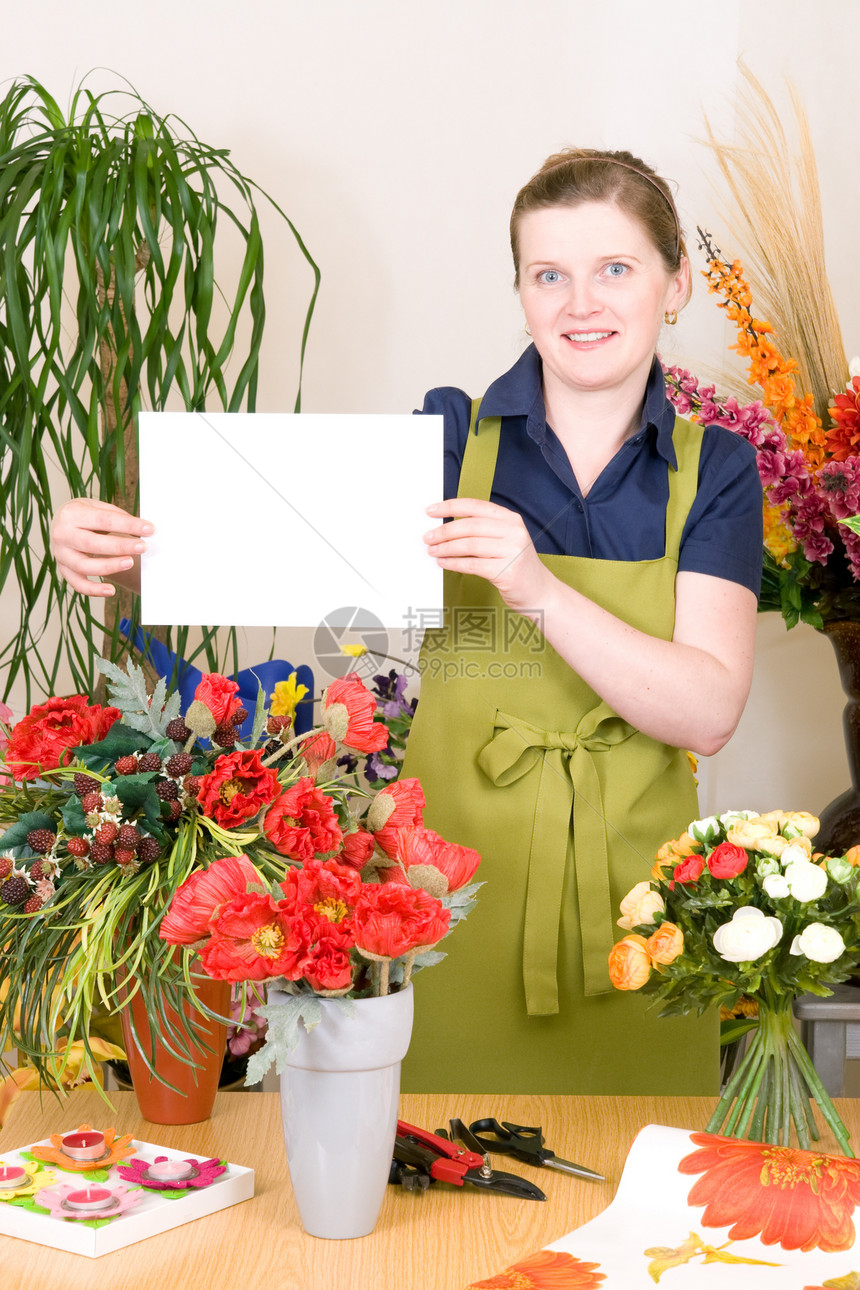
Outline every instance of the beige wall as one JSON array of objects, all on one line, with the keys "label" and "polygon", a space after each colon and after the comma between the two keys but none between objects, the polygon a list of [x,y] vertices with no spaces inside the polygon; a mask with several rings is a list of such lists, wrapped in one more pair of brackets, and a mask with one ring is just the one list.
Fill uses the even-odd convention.
[{"label": "beige wall", "polygon": [[[546,154],[569,142],[632,148],[676,180],[685,224],[705,223],[731,248],[710,184],[714,171],[699,139],[705,110],[725,136],[732,132],[735,61],[740,52],[781,102],[786,72],[800,85],[810,114],[827,208],[828,259],[849,353],[860,351],[860,272],[855,231],[858,202],[857,126],[860,91],[856,70],[860,7],[854,0],[760,0],[755,6],[727,0],[700,7],[678,0],[433,0],[250,0],[244,7],[218,0],[151,0],[144,6],[97,0],[36,0],[28,6],[6,6],[0,81],[30,71],[62,102],[87,68],[112,68],[126,76],[157,109],[184,117],[205,141],[230,148],[237,165],[265,186],[293,217],[323,270],[323,285],[306,368],[306,411],[403,411],[419,405],[426,387],[457,383],[476,394],[517,356],[524,342],[505,240],[512,195]],[[779,620],[761,619],[755,687],[741,730],[726,750],[702,765],[702,808],[788,805],[817,810],[848,783],[838,719],[842,700],[828,644],[806,628],[786,635]],[[310,278],[288,237],[271,217],[265,221],[269,320],[259,400],[261,411],[292,407],[301,316]],[[695,300],[665,344],[664,355],[698,369],[719,365],[729,339],[718,311],[701,286]],[[310,654],[308,633],[282,635],[283,652],[297,662]],[[262,642],[248,640],[246,664],[264,655]],[[94,89],[109,84],[107,72],[93,74]],[[370,535],[383,559],[385,539]]]}]

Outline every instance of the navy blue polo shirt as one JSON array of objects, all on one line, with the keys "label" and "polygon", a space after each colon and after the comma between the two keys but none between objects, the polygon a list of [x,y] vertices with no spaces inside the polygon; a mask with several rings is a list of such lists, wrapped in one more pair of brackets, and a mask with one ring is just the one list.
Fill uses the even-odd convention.
[{"label": "navy blue polo shirt", "polygon": [[[624,443],[583,498],[565,450],[547,422],[542,390],[542,363],[532,344],[509,371],[489,386],[481,405],[481,415],[503,418],[491,501],[520,513],[539,553],[632,561],[656,559],[665,555],[665,514],[669,492],[669,468],[677,465],[672,440],[675,412],[666,395],[662,369],[656,357],[648,379],[640,429]],[[710,426],[704,430],[699,467],[698,491],[682,534],[678,570],[708,574],[737,582],[759,594],[762,564],[762,493],[753,446],[726,428]],[[471,412],[471,398],[458,388],[440,387],[427,392],[422,413],[444,415],[444,497],[455,498]]]}]

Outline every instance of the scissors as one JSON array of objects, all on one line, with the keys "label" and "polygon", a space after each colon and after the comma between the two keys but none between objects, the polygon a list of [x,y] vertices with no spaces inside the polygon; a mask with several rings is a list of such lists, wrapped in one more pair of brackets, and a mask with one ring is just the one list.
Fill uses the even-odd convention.
[{"label": "scissors", "polygon": [[546,1201],[546,1196],[538,1187],[520,1176],[492,1169],[483,1153],[461,1147],[457,1142],[398,1120],[394,1151],[394,1160],[390,1181],[399,1182],[408,1189],[426,1188],[431,1181],[445,1181],[460,1187],[469,1182],[477,1187],[516,1197]]},{"label": "scissors", "polygon": [[495,1118],[485,1118],[474,1121],[469,1127],[472,1135],[480,1150],[486,1153],[498,1153],[510,1155],[519,1160],[537,1166],[554,1168],[579,1177],[596,1181],[606,1181],[604,1176],[585,1167],[557,1157],[554,1152],[542,1146],[545,1140],[540,1126],[528,1127],[506,1122],[499,1123]]}]

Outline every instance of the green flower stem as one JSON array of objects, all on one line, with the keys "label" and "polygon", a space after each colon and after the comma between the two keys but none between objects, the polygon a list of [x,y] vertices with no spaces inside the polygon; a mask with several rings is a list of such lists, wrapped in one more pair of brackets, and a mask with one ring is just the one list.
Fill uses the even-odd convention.
[{"label": "green flower stem", "polygon": [[788,1041],[802,1077],[813,1099],[818,1106],[826,1122],[837,1140],[843,1155],[854,1158],[854,1154],[850,1147],[848,1131],[838,1114],[797,1034],[792,1028]]},{"label": "green flower stem", "polygon": [[811,1101],[816,1104],[844,1155],[852,1156],[847,1132],[794,1028],[790,997],[768,990],[768,997],[759,999],[759,1027],[707,1125],[707,1132],[744,1135],[776,1145],[789,1145],[793,1125],[799,1144],[805,1149],[819,1136]]}]

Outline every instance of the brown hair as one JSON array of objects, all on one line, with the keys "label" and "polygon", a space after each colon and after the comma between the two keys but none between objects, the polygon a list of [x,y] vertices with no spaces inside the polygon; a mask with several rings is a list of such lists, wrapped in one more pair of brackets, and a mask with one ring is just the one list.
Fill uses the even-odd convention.
[{"label": "brown hair", "polygon": [[686,250],[677,210],[668,184],[640,159],[626,151],[606,152],[600,150],[570,148],[549,157],[517,195],[510,219],[510,233],[515,272],[515,285],[519,287],[519,227],[522,217],[534,210],[558,206],[575,206],[585,202],[599,202],[615,205],[644,228],[661,257],[668,273],[678,273]]}]

